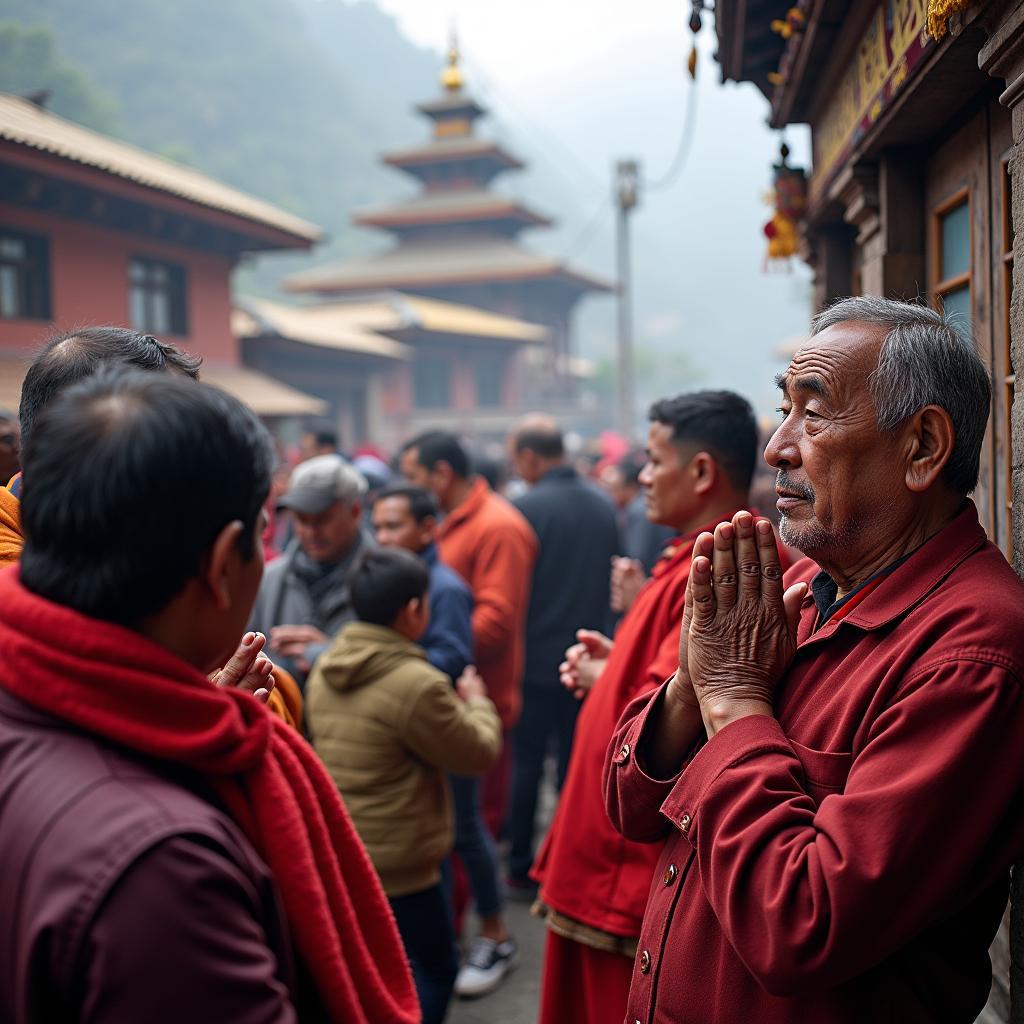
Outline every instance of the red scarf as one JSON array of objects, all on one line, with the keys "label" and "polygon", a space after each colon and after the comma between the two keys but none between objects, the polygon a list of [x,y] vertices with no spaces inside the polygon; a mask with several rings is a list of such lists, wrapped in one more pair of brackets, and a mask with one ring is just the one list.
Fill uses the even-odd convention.
[{"label": "red scarf", "polygon": [[247,693],[215,687],[197,670],[134,631],[86,617],[28,592],[19,582],[16,567],[0,572],[0,684],[13,695],[39,710],[143,755],[188,766],[206,776],[227,809],[267,863],[279,887],[294,941],[335,1024],[413,1024],[421,1018],[406,957],[381,885],[330,776],[306,742]]}]

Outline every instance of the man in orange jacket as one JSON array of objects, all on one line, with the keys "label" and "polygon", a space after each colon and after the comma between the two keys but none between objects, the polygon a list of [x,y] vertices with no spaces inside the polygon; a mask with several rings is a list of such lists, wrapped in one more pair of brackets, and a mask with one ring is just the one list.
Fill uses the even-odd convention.
[{"label": "man in orange jacket", "polygon": [[678,638],[693,544],[700,531],[746,507],[758,446],[757,424],[751,406],[742,397],[726,391],[704,391],[661,401],[652,406],[646,463],[640,475],[650,521],[671,527],[681,535],[667,548],[619,626],[614,643],[597,633],[580,632],[581,642],[568,651],[562,681],[586,701],[579,716],[567,777],[552,826],[531,873],[541,886],[536,912],[545,917],[548,927],[542,985],[540,1024],[621,1024],[625,1015],[637,943],[659,848],[625,840],[612,826],[605,811],[601,780],[608,744],[623,710],[639,694],[652,691],[674,672],[678,662]]},{"label": "man in orange jacket", "polygon": [[[411,483],[433,492],[445,516],[438,530],[437,542],[442,561],[460,575],[470,587],[474,600],[472,619],[475,664],[497,708],[506,736],[520,715],[526,620],[532,571],[539,543],[524,516],[503,498],[493,493],[484,480],[471,474],[469,457],[455,435],[433,430],[408,441],[401,454],[401,470]],[[510,775],[509,746],[506,741],[500,761],[483,780],[483,816],[497,838],[505,818]]]}]

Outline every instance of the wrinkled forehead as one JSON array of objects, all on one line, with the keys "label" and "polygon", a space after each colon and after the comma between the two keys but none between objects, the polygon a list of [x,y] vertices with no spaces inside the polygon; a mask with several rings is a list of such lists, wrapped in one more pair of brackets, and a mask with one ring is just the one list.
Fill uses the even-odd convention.
[{"label": "wrinkled forehead", "polygon": [[792,398],[799,394],[816,396],[828,401],[842,405],[859,399],[867,394],[871,375],[877,367],[882,344],[887,333],[884,326],[851,321],[830,327],[811,338],[795,354],[786,371],[776,376],[776,383],[787,396]]}]

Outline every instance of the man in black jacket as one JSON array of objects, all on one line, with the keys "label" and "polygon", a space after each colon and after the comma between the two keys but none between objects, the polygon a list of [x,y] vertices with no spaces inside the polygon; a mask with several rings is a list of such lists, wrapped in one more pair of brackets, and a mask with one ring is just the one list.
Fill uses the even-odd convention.
[{"label": "man in black jacket", "polygon": [[557,754],[559,788],[565,777],[579,703],[559,682],[559,665],[581,629],[606,631],[609,623],[609,563],[621,548],[614,507],[604,494],[581,479],[565,459],[563,436],[555,420],[535,415],[523,421],[511,436],[510,445],[517,472],[531,489],[515,503],[537,534],[540,550],[535,564],[527,623],[522,715],[515,731],[513,795],[510,822],[509,890],[512,896],[528,897],[536,886],[527,878],[533,857],[533,836],[539,784],[546,750],[553,743]]}]

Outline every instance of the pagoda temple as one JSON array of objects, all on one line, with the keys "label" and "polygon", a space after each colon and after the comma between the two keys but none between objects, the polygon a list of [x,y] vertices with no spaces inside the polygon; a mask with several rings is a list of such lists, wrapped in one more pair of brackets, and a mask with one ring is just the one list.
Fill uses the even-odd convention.
[{"label": "pagoda temple", "polygon": [[[478,308],[546,327],[548,340],[539,350],[518,352],[519,365],[507,371],[521,383],[502,388],[509,393],[518,391],[526,405],[571,409],[576,392],[571,327],[572,312],[580,299],[590,292],[610,292],[613,285],[555,258],[532,251],[519,240],[525,229],[549,227],[553,220],[519,201],[491,190],[492,181],[504,172],[521,169],[524,164],[501,145],[475,135],[476,122],[488,112],[466,90],[457,47],[453,41],[441,77],[442,95],[416,107],[432,124],[432,137],[426,144],[385,154],[381,161],[416,180],[420,191],[404,201],[357,211],[352,219],[356,225],[390,232],[394,244],[380,253],[292,275],[283,283],[286,290],[334,300],[353,293],[400,292]],[[436,376],[446,371],[435,362],[430,371]]]}]

